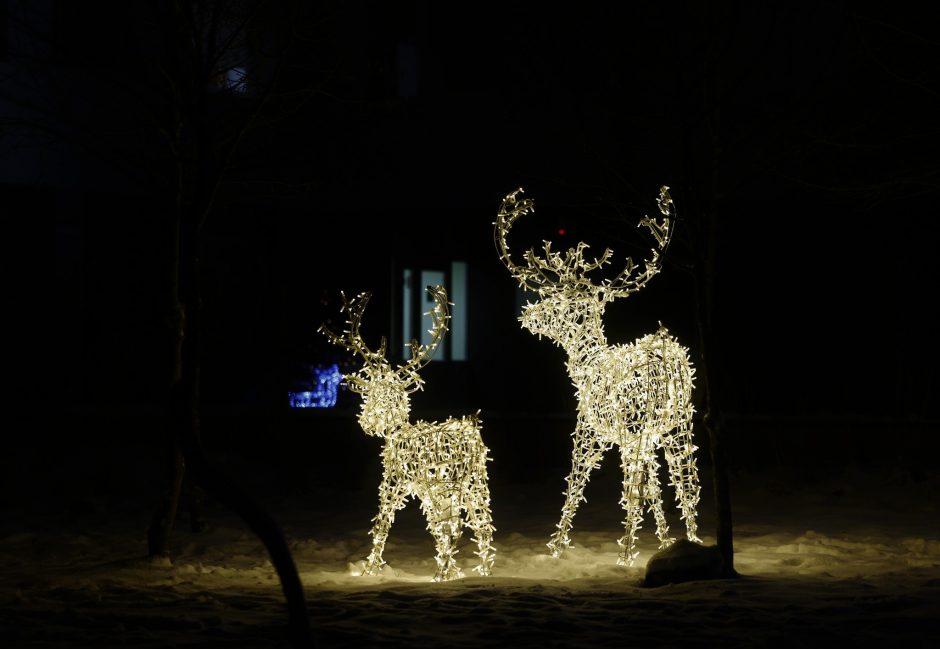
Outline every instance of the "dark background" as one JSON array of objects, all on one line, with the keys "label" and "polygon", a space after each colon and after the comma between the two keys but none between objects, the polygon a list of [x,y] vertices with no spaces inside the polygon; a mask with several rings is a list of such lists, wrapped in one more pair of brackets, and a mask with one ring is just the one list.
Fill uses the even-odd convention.
[{"label": "dark background", "polygon": [[[333,413],[289,412],[284,395],[302,365],[336,356],[315,330],[338,313],[338,292],[375,291],[363,329],[373,342],[395,325],[395,280],[402,267],[466,260],[470,268],[470,360],[429,366],[426,391],[415,396],[415,414],[458,414],[480,409],[495,421],[526,422],[526,414],[572,419],[575,403],[560,350],[518,328],[515,284],[499,262],[492,241],[492,224],[502,196],[521,185],[538,204],[532,222],[518,227],[517,252],[550,236],[559,247],[581,241],[640,259],[649,246],[634,226],[641,215],[653,213],[659,185],[669,185],[680,216],[664,271],[640,293],[607,309],[609,342],[629,342],[663,322],[699,359],[688,264],[704,251],[706,224],[716,226],[715,345],[709,352],[719,411],[767,436],[789,421],[810,437],[837,427],[852,442],[878,449],[886,429],[936,432],[937,353],[934,322],[938,188],[938,42],[925,15],[893,5],[862,9],[841,1],[776,5],[675,3],[481,6],[412,2],[289,6],[291,30],[274,10],[261,23],[264,44],[290,38],[275,111],[253,125],[224,178],[206,228],[204,396],[207,414],[241,424],[250,438],[285,421],[303,426],[338,420],[353,430],[357,400],[344,392]],[[27,360],[12,381],[22,389],[18,404],[61,419],[48,435],[65,439],[92,420],[111,432],[148,425],[163,406],[166,365],[163,304],[166,212],[172,198],[160,174],[161,146],[146,91],[156,82],[148,63],[161,44],[141,23],[148,3],[105,3],[92,8],[54,2],[27,21],[48,41],[43,57],[22,56],[22,44],[41,42],[19,22],[23,5],[8,0],[4,20],[0,189],[13,234],[6,246],[20,254],[20,228],[42,244],[11,272],[17,287],[32,279],[15,308],[24,336],[7,343]],[[220,90],[213,100],[221,116],[249,109],[254,82],[267,79],[259,64],[244,94]]]},{"label": "dark background", "polygon": [[[154,563],[138,596],[108,572],[137,564],[169,481],[171,446],[179,425],[169,416],[172,223],[181,203],[195,197],[210,205],[203,231],[202,438],[211,463],[275,517],[303,554],[334,538],[337,567],[365,541],[381,471],[381,440],[365,436],[356,421],[359,398],[343,391],[334,410],[291,410],[285,397],[315,364],[345,359],[315,331],[326,320],[339,327],[339,293],[375,292],[362,326],[370,345],[389,334],[393,360],[400,351],[402,270],[441,269],[458,259],[468,264],[468,360],[429,363],[426,389],[414,396],[412,418],[437,419],[481,410],[496,533],[517,542],[552,530],[569,466],[576,404],[561,350],[518,327],[519,293],[492,245],[492,224],[503,196],[521,185],[538,205],[510,237],[517,253],[550,237],[558,250],[582,241],[616,250],[610,274],[650,250],[636,220],[654,212],[659,186],[669,185],[680,216],[662,271],[639,293],[609,306],[604,320],[610,343],[627,343],[666,323],[699,368],[696,410],[704,413],[702,376],[707,368],[727,453],[736,533],[761,547],[782,524],[798,550],[782,548],[782,570],[730,589],[665,592],[696,627],[687,637],[711,637],[710,623],[732,642],[772,628],[814,640],[859,621],[851,637],[927,638],[934,585],[919,568],[934,542],[938,439],[936,290],[940,171],[940,39],[926,11],[891,2],[863,8],[851,2],[721,3],[520,3],[105,0],[0,0],[0,215],[3,219],[6,418],[0,464],[0,533],[10,574],[6,638],[104,646],[132,637],[257,643],[269,633],[240,613],[265,605],[250,584],[205,594],[184,572]],[[501,587],[456,594],[441,608],[395,581],[331,604],[328,584],[311,595],[316,631],[410,630],[419,605],[429,629],[467,619],[498,643],[508,627],[488,624]],[[585,601],[592,580],[560,587],[572,613],[543,624],[555,586],[512,579],[513,631],[577,635],[584,645],[601,618],[621,625],[636,609],[614,590]],[[897,539],[914,568],[870,575],[861,555],[858,578],[837,580],[796,556],[833,543],[880,553],[881,538]],[[206,497],[208,536],[188,531],[189,479],[170,544],[172,557],[200,567],[231,521],[218,499]],[[612,451],[591,477],[577,530],[594,517],[616,527],[622,471]],[[701,470],[700,534],[710,543],[717,518],[709,440],[699,416],[694,427]],[[694,305],[704,257],[714,262],[712,328],[706,351],[698,338]],[[194,32],[232,45],[196,85],[183,71],[205,63],[186,40]],[[170,150],[181,126],[185,145],[202,147],[178,194],[175,162],[192,152]],[[636,638],[662,630],[647,620],[650,598],[629,596],[644,608],[621,627]],[[416,506],[407,508],[394,532],[429,542]],[[702,625],[695,621],[701,594],[721,600]],[[179,118],[189,96],[200,97],[200,119]],[[180,24],[175,9],[193,8],[203,26]],[[213,623],[186,616],[211,606]],[[754,587],[770,594],[748,610]],[[216,9],[232,18],[209,29]],[[149,578],[171,569],[172,582]]]}]

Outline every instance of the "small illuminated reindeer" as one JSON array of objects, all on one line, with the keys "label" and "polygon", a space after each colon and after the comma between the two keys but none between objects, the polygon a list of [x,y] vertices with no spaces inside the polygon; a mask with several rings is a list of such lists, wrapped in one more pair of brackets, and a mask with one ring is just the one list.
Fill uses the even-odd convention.
[{"label": "small illuminated reindeer", "polygon": [[615,444],[619,447],[624,477],[621,503],[626,513],[625,534],[619,541],[619,565],[632,565],[636,555],[636,531],[641,527],[644,500],[654,515],[661,549],[672,543],[663,509],[656,452],[662,448],[689,539],[697,542],[696,508],[700,493],[691,427],[693,411],[691,395],[694,370],[690,366],[687,353],[663,327],[631,344],[607,345],[602,319],[607,303],[640,290],[659,270],[659,252],[665,250],[672,234],[674,207],[667,187],[662,187],[658,201],[663,220],[644,218],[639,222],[655,236],[659,248],[639,273],[629,256],[624,270],[614,278],[595,283],[587,276],[610,262],[611,249],[592,261],[584,259],[585,242],[563,254],[552,251],[550,242],[544,242],[544,258],[531,249],[525,254],[525,266],[518,266],[512,261],[506,238],[513,224],[522,215],[534,211],[534,201],[518,198],[521,188],[504,197],[495,223],[494,238],[502,262],[522,287],[538,293],[539,301],[525,305],[520,319],[522,326],[538,336],[545,335],[568,353],[567,368],[578,398],[578,415],[573,437],[572,470],[567,480],[566,498],[559,524],[548,545],[553,556],[558,557],[570,546],[569,532],[591,470],[598,467],[604,453]]},{"label": "small illuminated reindeer", "polygon": [[432,318],[431,340],[427,346],[411,341],[411,359],[394,369],[386,358],[386,338],[382,338],[378,351],[372,353],[359,334],[360,320],[372,293],[365,292],[350,301],[343,295],[343,311],[348,313],[346,332],[340,337],[322,325],[320,329],[332,342],[360,355],[365,365],[358,371],[346,376],[350,389],[363,395],[359,423],[367,434],[384,438],[383,477],[379,490],[379,510],[371,532],[373,546],[363,569],[363,574],[375,574],[385,563],[382,558],[384,547],[397,510],[401,510],[412,496],[418,498],[437,547],[437,570],[435,581],[451,580],[463,576],[456,563],[457,544],[464,524],[473,531],[480,564],[473,569],[483,575],[489,575],[495,556],[492,540],[493,530],[487,472],[488,450],[481,438],[478,414],[459,419],[449,418],[444,422],[409,422],[411,393],[424,387],[418,372],[431,358],[443,340],[450,317],[447,295],[442,286],[428,286],[427,290],[437,303],[429,313]]}]

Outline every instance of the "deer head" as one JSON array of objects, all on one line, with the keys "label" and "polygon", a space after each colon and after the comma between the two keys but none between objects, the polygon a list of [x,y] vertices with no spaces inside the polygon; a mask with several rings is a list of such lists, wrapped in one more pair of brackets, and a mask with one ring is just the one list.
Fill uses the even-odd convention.
[{"label": "deer head", "polygon": [[662,219],[643,217],[637,227],[647,227],[657,242],[650,259],[645,260],[642,270],[627,256],[625,267],[615,278],[593,282],[588,275],[608,264],[613,253],[608,247],[598,258],[591,260],[584,258],[588,245],[582,242],[563,253],[553,251],[549,241],[543,241],[543,256],[530,249],[524,254],[525,266],[518,265],[512,260],[507,240],[511,227],[520,216],[535,211],[532,199],[520,199],[523,189],[519,188],[506,196],[501,203],[494,229],[494,240],[502,262],[522,287],[539,294],[538,301],[525,306],[520,320],[523,327],[540,336],[545,335],[563,348],[586,340],[606,345],[601,318],[608,302],[640,290],[660,269],[660,254],[666,250],[671,239],[675,211],[667,186],[662,186],[657,200]]},{"label": "deer head", "polygon": [[339,345],[360,356],[364,364],[360,370],[344,376],[350,389],[362,395],[361,412],[359,416],[359,423],[367,434],[383,437],[408,423],[410,408],[410,393],[423,388],[423,381],[419,375],[419,370],[430,361],[443,339],[450,318],[449,305],[445,289],[440,286],[428,286],[427,290],[435,301],[435,307],[427,313],[432,317],[431,339],[428,345],[422,345],[416,340],[410,341],[411,359],[394,368],[386,357],[387,340],[383,335],[377,352],[370,351],[359,332],[361,318],[371,296],[371,292],[364,292],[349,301],[342,292],[343,311],[347,313],[347,326],[341,337],[323,325],[318,329],[333,343]]}]

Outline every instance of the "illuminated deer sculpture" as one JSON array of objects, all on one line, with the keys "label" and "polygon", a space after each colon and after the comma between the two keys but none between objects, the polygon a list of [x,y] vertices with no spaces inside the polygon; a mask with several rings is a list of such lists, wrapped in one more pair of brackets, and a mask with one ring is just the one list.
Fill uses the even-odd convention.
[{"label": "illuminated deer sculpture", "polygon": [[520,200],[521,188],[504,197],[495,223],[494,238],[502,262],[522,287],[538,293],[539,301],[525,305],[520,319],[522,326],[538,336],[547,336],[568,353],[567,370],[576,390],[578,404],[571,472],[568,477],[561,519],[548,545],[553,556],[558,557],[570,546],[569,533],[590,474],[610,447],[618,445],[624,474],[622,504],[626,512],[625,534],[619,541],[619,565],[632,565],[636,555],[636,534],[642,523],[644,501],[654,515],[661,548],[672,543],[663,509],[656,453],[662,448],[689,539],[697,542],[696,509],[700,493],[691,426],[693,411],[691,395],[694,370],[690,367],[687,352],[663,327],[631,344],[607,345],[602,319],[607,303],[640,290],[659,270],[659,253],[665,250],[673,233],[674,207],[667,187],[662,187],[658,201],[663,220],[643,218],[638,225],[647,227],[659,245],[640,272],[628,256],[625,269],[615,278],[594,282],[587,276],[610,262],[611,249],[592,261],[584,259],[585,242],[563,254],[552,251],[550,242],[544,242],[544,257],[530,249],[525,256],[525,266],[513,263],[506,240],[514,221],[535,208],[531,199]]},{"label": "illuminated deer sculpture", "polygon": [[443,340],[450,317],[447,295],[444,288],[428,286],[436,305],[429,313],[432,319],[431,340],[427,346],[411,340],[411,359],[395,368],[386,360],[386,338],[382,338],[378,351],[372,352],[366,345],[359,332],[361,318],[371,294],[366,292],[351,300],[344,299],[343,311],[348,313],[347,328],[341,337],[323,326],[319,329],[333,342],[361,356],[364,366],[346,377],[350,389],[362,395],[359,422],[366,434],[384,438],[382,483],[379,488],[379,509],[371,532],[373,546],[363,569],[363,574],[375,574],[385,563],[382,558],[384,547],[397,511],[403,508],[411,497],[418,497],[437,549],[435,581],[445,581],[463,576],[456,563],[457,544],[465,525],[473,531],[480,563],[474,569],[482,575],[489,575],[495,556],[492,540],[493,530],[487,472],[488,450],[481,438],[478,415],[437,422],[409,422],[411,393],[424,387],[418,372],[431,358]]}]

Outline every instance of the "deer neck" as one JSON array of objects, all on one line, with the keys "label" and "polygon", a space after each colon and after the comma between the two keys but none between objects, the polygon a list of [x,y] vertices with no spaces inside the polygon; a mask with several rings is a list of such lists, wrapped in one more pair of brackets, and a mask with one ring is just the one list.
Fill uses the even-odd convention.
[{"label": "deer neck", "polygon": [[563,346],[568,356],[567,367],[569,375],[576,385],[580,385],[585,380],[585,374],[595,363],[596,359],[607,347],[607,341],[602,328],[597,327],[593,328],[585,328],[579,331],[577,335],[573,335]]}]

